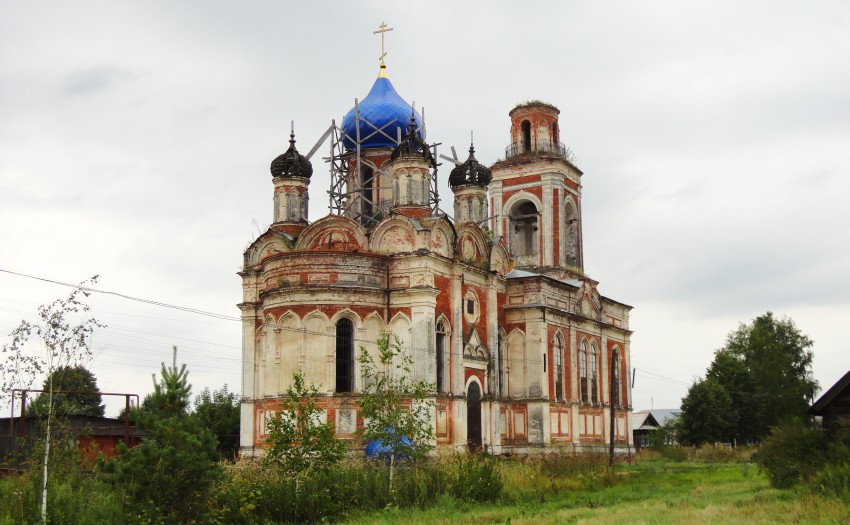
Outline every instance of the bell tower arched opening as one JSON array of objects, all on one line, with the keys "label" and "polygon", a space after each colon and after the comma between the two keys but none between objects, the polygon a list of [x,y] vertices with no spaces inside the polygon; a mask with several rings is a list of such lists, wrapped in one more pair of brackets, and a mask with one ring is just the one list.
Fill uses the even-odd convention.
[{"label": "bell tower arched opening", "polygon": [[529,153],[532,151],[531,146],[531,124],[529,120],[524,120],[521,125],[522,131],[522,153]]},{"label": "bell tower arched opening", "polygon": [[517,260],[518,265],[525,266],[537,266],[537,255],[539,251],[539,211],[533,202],[526,200],[515,203],[509,214],[511,226],[510,233],[510,252]]}]

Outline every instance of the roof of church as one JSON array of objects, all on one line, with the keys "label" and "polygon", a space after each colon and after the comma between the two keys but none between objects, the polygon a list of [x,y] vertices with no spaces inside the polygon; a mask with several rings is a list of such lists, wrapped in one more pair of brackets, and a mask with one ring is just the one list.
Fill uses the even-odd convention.
[{"label": "roof of church", "polygon": [[436,162],[429,147],[417,132],[415,118],[414,114],[411,111],[407,133],[404,137],[394,149],[391,155],[391,160],[395,160],[400,157],[420,157],[429,163],[432,167],[436,168]]},{"label": "roof of church", "polygon": [[527,277],[540,276],[541,274],[526,271],[517,269],[513,269],[512,271],[503,276],[507,279],[520,278]]},{"label": "roof of church", "polygon": [[294,132],[290,134],[290,145],[287,151],[275,158],[270,165],[270,170],[273,177],[284,177],[282,178],[297,177],[310,178],[313,171],[312,165],[309,160],[298,152],[295,146]]},{"label": "roof of church", "polygon": [[[343,119],[342,129],[345,134],[344,141],[345,148],[350,151],[356,149],[357,131],[359,126],[361,148],[380,147],[395,147],[397,138],[405,135],[408,120],[413,112],[418,137],[424,140],[425,136],[424,124],[420,115],[397,93],[389,79],[385,77],[378,77],[367,96],[348,112]],[[354,110],[359,110],[361,121],[358,125]]]},{"label": "roof of church", "polygon": [[474,148],[471,144],[469,151],[469,156],[467,160],[453,168],[449,177],[449,184],[452,188],[467,184],[475,184],[486,187],[492,179],[492,173],[490,169],[480,164],[474,155]]}]

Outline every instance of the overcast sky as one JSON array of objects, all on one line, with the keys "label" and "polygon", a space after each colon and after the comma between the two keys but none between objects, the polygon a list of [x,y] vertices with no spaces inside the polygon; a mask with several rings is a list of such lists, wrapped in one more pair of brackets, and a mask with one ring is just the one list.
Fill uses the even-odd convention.
[{"label": "overcast sky", "polygon": [[[380,38],[372,33],[383,19],[395,30],[387,34],[388,75],[401,96],[425,110],[429,140],[465,153],[473,130],[478,160],[490,164],[502,156],[509,141],[509,110],[522,101],[539,98],[560,107],[561,136],[582,168],[585,263],[605,296],[633,305],[631,363],[637,369],[633,408],[676,408],[695,377],[701,376],[730,331],[768,310],[791,317],[815,342],[814,376],[827,389],[850,368],[844,325],[850,318],[850,58],[850,4],[840,1],[449,2],[89,2],[0,1],[0,6],[0,269],[72,283],[100,273],[103,290],[237,317],[241,297],[240,268],[243,250],[272,220],[270,161],[287,147],[290,121],[294,119],[299,149],[306,153],[331,123],[367,94],[377,74]],[[110,326],[94,336],[95,357],[90,365],[102,391],[147,393],[161,361],[171,361],[171,345],[178,345],[178,362],[187,362],[196,394],[204,387],[240,389],[241,324],[98,294],[91,299],[94,315]],[[0,271],[0,332],[7,334],[24,318],[34,320],[37,306],[68,294],[67,288]],[[313,221],[327,213],[328,168],[315,155],[309,215]],[[442,187],[443,208],[450,209],[451,193]]]}]

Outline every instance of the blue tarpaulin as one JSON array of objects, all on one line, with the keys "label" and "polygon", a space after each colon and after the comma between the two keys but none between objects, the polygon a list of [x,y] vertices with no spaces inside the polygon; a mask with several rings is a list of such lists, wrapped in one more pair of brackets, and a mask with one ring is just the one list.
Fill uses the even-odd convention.
[{"label": "blue tarpaulin", "polygon": [[[369,457],[374,457],[392,454],[392,446],[389,444],[385,444],[379,440],[375,440],[368,443],[365,449],[366,455]],[[402,436],[399,440],[405,449],[411,449],[416,446],[411,442],[407,436]],[[385,431],[386,434],[390,435],[394,434],[394,430],[388,427]],[[405,456],[404,454],[396,452],[394,457],[399,458]]]}]

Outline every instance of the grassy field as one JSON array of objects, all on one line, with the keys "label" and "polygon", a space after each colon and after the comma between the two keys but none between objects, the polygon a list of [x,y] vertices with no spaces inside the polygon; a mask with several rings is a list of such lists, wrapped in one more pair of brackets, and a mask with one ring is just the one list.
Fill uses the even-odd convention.
[{"label": "grassy field", "polygon": [[442,498],[436,507],[425,509],[387,509],[379,513],[357,516],[347,522],[353,524],[509,524],[513,525],[581,523],[594,524],[672,524],[695,523],[755,524],[786,523],[850,523],[850,504],[794,491],[773,489],[755,465],[744,463],[708,463],[646,461],[633,465],[623,465],[610,470],[588,469],[565,476],[541,474],[540,469],[513,462],[502,465],[506,493],[500,503],[492,505],[462,503],[450,498]]},{"label": "grassy field", "polygon": [[[850,523],[850,489],[845,464],[841,463],[843,490],[830,492],[843,495],[830,498],[812,494],[813,489],[825,495],[829,486],[822,480],[801,485],[796,489],[775,489],[751,461],[751,452],[709,447],[697,450],[676,449],[676,460],[641,458],[636,464],[608,467],[604,456],[545,456],[528,459],[451,455],[413,466],[399,464],[393,489],[389,489],[385,465],[359,462],[303,481],[300,491],[292,479],[257,462],[232,466],[209,495],[207,504],[199,514],[197,523],[254,525],[278,523],[337,522],[356,524],[560,524],[564,523],[637,524],[727,523],[731,524]],[[122,507],[121,491],[99,477],[79,474],[54,477],[49,496],[53,523],[81,525],[132,523],[160,523],[159,518],[145,519],[133,509]],[[19,477],[0,478],[0,525],[38,522],[39,477],[34,470]]]}]

